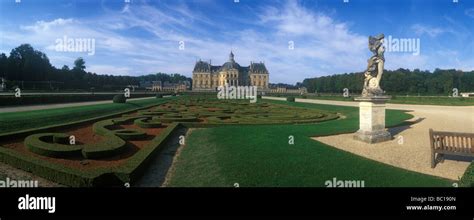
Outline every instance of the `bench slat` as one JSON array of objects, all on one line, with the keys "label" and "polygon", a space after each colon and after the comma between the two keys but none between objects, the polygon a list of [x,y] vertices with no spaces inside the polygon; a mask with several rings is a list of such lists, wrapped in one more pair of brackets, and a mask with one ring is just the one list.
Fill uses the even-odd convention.
[{"label": "bench slat", "polygon": [[436,165],[436,154],[460,155],[461,156],[474,156],[474,133],[466,133],[450,132],[434,131],[431,129],[429,129],[429,133],[431,149],[431,166],[433,169]]},{"label": "bench slat", "polygon": [[450,136],[457,136],[470,137],[474,137],[474,133],[470,133],[452,132],[434,131],[433,130],[433,135]]}]

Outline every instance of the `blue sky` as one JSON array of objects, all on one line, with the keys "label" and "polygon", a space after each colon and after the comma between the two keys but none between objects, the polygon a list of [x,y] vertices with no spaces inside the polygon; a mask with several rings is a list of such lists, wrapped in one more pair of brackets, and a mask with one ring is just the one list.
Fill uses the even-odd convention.
[{"label": "blue sky", "polygon": [[[415,56],[411,51],[400,52],[386,51],[386,69],[405,68],[427,70],[453,68],[469,71],[474,69],[474,0],[460,0],[456,3],[451,0],[348,0],[308,0],[304,1],[282,0],[240,0],[236,3],[232,0],[182,0],[150,1],[130,0],[130,4],[123,0],[22,0],[18,3],[13,0],[0,0],[0,52],[9,54],[12,49],[23,43],[30,43],[34,48],[45,52],[56,67],[67,65],[71,66],[77,57],[83,57],[86,61],[87,70],[101,74],[126,75],[140,75],[158,72],[179,73],[190,76],[196,59],[211,60],[213,65],[220,65],[226,61],[230,50],[234,51],[236,61],[245,67],[252,61],[264,61],[270,72],[270,82],[295,83],[305,78],[339,73],[363,71],[371,54],[367,47],[367,36],[382,33],[395,39],[420,39],[420,54]],[[73,39],[86,38],[95,40],[95,54],[89,55],[85,52],[59,52],[55,46],[64,36]],[[180,42],[184,44],[184,49],[180,49]]]}]

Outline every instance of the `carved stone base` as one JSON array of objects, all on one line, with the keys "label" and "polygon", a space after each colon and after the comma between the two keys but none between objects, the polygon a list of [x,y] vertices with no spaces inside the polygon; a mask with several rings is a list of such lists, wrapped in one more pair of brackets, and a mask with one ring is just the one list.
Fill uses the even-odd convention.
[{"label": "carved stone base", "polygon": [[359,106],[359,130],[355,134],[353,138],[367,143],[376,143],[386,141],[392,138],[391,134],[385,129],[385,103],[391,98],[388,96],[374,96],[372,97],[361,97],[355,98],[356,101],[360,101]]},{"label": "carved stone base", "polygon": [[353,137],[353,138],[357,140],[372,144],[373,143],[377,143],[387,141],[392,139],[392,138],[391,134],[387,131],[386,130],[373,132],[366,132],[359,130],[358,133],[357,131]]}]

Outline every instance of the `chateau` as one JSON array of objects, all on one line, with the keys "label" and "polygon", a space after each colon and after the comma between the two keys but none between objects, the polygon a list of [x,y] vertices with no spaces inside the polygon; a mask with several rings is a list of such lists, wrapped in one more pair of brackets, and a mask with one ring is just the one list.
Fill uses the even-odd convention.
[{"label": "chateau", "polygon": [[216,90],[220,86],[225,86],[226,83],[229,86],[257,86],[257,89],[262,90],[268,89],[269,79],[269,74],[264,63],[261,62],[257,63],[251,62],[250,66],[242,67],[234,59],[234,55],[231,50],[229,57],[229,60],[221,66],[213,66],[210,62],[198,61],[196,63],[193,72],[193,81],[192,90]]}]

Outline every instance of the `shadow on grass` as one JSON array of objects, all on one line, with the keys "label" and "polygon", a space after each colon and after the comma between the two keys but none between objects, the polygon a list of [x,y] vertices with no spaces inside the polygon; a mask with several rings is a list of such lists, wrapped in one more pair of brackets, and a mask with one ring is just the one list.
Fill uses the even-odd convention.
[{"label": "shadow on grass", "polygon": [[158,187],[162,186],[166,179],[166,176],[173,163],[174,158],[180,146],[179,142],[181,135],[186,135],[188,129],[183,127],[176,131],[172,133],[170,137],[165,144],[158,154],[151,159],[149,164],[140,179],[139,179],[132,185],[140,187]]}]

